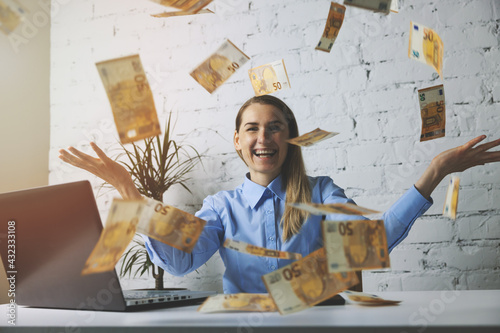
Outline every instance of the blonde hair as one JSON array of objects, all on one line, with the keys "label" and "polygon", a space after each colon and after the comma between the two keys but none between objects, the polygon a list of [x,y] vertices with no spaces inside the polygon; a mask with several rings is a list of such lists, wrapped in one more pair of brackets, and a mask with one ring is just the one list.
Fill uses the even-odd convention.
[{"label": "blonde hair", "polygon": [[[286,190],[285,210],[280,222],[283,229],[283,241],[287,240],[300,231],[302,225],[309,215],[308,213],[302,210],[291,207],[286,203],[307,202],[311,202],[311,188],[306,173],[300,146],[289,144],[286,157],[281,169],[282,183]],[[253,104],[272,105],[282,112],[287,122],[289,131],[289,138],[293,138],[298,136],[298,128],[296,120],[290,108],[281,100],[273,96],[266,95],[251,98],[242,105],[236,117],[235,126],[238,133],[241,125],[242,116],[246,108]],[[241,151],[237,150],[238,155],[244,161]]]}]

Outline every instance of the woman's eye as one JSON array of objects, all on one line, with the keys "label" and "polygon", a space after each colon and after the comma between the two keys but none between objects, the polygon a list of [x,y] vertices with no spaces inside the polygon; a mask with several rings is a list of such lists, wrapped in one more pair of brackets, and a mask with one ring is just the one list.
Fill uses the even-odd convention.
[{"label": "woman's eye", "polygon": [[256,127],[251,127],[247,128],[247,131],[258,131],[258,128]]}]

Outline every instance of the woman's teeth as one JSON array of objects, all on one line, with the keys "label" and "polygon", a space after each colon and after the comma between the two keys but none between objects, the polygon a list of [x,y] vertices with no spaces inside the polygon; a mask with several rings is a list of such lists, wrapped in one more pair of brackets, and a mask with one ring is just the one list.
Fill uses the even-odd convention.
[{"label": "woman's teeth", "polygon": [[263,157],[271,157],[277,152],[274,150],[256,150],[254,151],[254,155],[255,155],[262,158]]}]

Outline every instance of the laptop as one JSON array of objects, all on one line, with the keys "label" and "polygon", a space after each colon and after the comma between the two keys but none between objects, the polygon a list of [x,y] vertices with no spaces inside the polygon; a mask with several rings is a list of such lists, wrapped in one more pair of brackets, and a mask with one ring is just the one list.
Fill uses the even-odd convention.
[{"label": "laptop", "polygon": [[9,281],[15,281],[15,304],[34,307],[87,310],[118,311],[127,311],[200,304],[210,295],[215,295],[216,291],[164,290],[126,291],[122,290],[116,271],[112,271],[81,276],[81,271],[87,259],[97,242],[103,228],[91,185],[87,180],[70,183],[40,187],[0,194],[0,253]]}]

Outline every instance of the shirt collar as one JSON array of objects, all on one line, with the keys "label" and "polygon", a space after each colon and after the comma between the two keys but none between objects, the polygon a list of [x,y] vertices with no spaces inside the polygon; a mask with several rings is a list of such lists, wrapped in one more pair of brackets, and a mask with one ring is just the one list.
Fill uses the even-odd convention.
[{"label": "shirt collar", "polygon": [[252,209],[256,206],[266,191],[268,189],[277,196],[283,201],[285,201],[286,195],[286,190],[282,186],[282,178],[280,174],[266,187],[260,185],[250,180],[250,174],[247,172],[243,186],[243,193],[246,198]]}]

